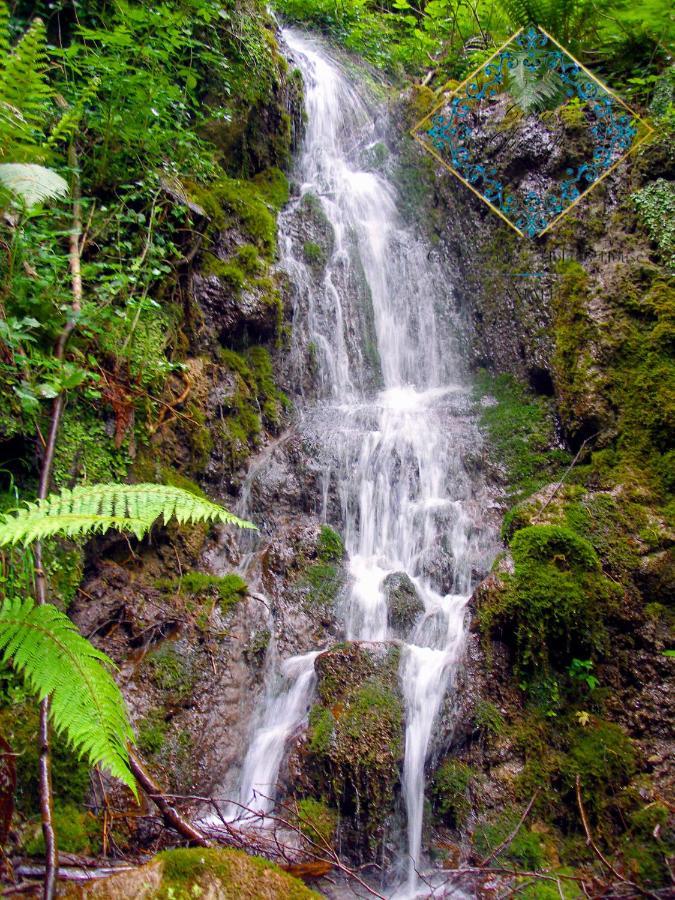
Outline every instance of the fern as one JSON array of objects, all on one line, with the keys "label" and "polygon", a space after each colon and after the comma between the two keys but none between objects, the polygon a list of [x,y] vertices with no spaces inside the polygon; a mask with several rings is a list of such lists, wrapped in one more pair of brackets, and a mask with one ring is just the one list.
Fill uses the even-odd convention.
[{"label": "fern", "polygon": [[140,539],[145,535],[156,520],[161,518],[166,522],[174,516],[179,523],[198,522],[219,522],[245,528],[255,528],[251,523],[240,519],[222,507],[185,490],[171,486],[148,484],[123,485],[115,484],[99,484],[77,487],[50,496],[0,518],[0,546],[19,543],[23,544],[57,535],[70,537],[101,532],[111,528],[130,532]]},{"label": "fern", "polygon": [[68,195],[68,184],[62,177],[52,170],[41,165],[24,163],[0,163],[0,183],[8,190],[21,198],[27,207],[31,207],[48,199],[52,199]]},{"label": "fern", "polygon": [[10,17],[9,8],[7,4],[4,0],[0,0],[0,60],[5,60],[9,52],[10,47],[9,36],[9,21]]},{"label": "fern", "polygon": [[3,663],[10,662],[41,701],[49,696],[51,720],[57,732],[63,734],[71,745],[93,765],[99,765],[121,780],[136,794],[137,790],[134,778],[129,768],[126,744],[133,736],[122,695],[106,667],[112,665],[112,661],[79,634],[73,622],[53,605],[35,606],[32,600],[9,599],[0,604],[0,658]]},{"label": "fern", "polygon": [[49,146],[53,146],[60,141],[67,141],[73,138],[85,111],[86,105],[95,97],[100,85],[99,78],[93,78],[71,106],[66,111],[53,129],[47,142]]},{"label": "fern", "polygon": [[535,113],[554,108],[561,104],[567,97],[565,84],[558,73],[551,69],[545,69],[542,75],[527,65],[529,58],[526,54],[517,54],[516,59],[516,64],[508,69],[507,81],[506,85],[511,96],[525,114]]},{"label": "fern", "polygon": [[35,19],[6,59],[0,79],[0,95],[5,103],[20,111],[23,118],[29,123],[38,127],[42,125],[45,111],[45,103],[51,96],[51,90],[46,80],[47,66],[46,33],[44,23],[39,19]]}]

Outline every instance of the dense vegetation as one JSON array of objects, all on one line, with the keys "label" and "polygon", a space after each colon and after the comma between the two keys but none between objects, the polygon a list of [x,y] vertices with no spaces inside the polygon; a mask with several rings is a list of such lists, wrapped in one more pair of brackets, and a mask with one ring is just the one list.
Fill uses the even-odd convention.
[{"label": "dense vegetation", "polygon": [[279,0],[276,6],[286,18],[318,28],[386,72],[402,77],[431,73],[437,82],[463,78],[475,69],[518,29],[531,23],[539,24],[599,73],[611,73],[613,86],[644,100],[653,86],[656,76],[669,62],[673,27],[668,4],[655,0],[635,6],[621,0],[476,0],[343,0]]}]

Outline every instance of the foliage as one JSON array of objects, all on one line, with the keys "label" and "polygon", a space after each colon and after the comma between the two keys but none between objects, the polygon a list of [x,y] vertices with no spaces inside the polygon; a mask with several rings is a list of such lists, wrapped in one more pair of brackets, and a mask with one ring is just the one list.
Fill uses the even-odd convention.
[{"label": "foliage", "polygon": [[553,109],[559,105],[566,99],[567,89],[559,74],[551,68],[545,68],[542,75],[537,72],[537,62],[536,55],[533,60],[526,52],[513,53],[513,66],[509,65],[506,82],[507,88],[511,96],[525,114],[541,112],[548,109]]},{"label": "foliage", "polygon": [[483,0],[465,4],[456,0],[398,0],[382,3],[371,0],[277,0],[275,5],[287,19],[322,30],[376,66],[396,75],[406,72],[418,75],[431,70],[440,85],[449,79],[462,79],[473,71],[517,30],[537,23],[582,59],[600,69],[616,86],[628,86],[633,77],[649,79],[669,64],[665,50],[670,28],[668,4],[663,0],[649,0],[638,9],[623,0],[603,0],[602,4],[587,0],[502,0],[497,4]]},{"label": "foliage", "polygon": [[637,210],[641,221],[647,230],[650,238],[657,246],[659,254],[667,266],[675,273],[675,185],[659,177],[631,196]]},{"label": "foliage", "polygon": [[244,528],[254,528],[252,524],[239,519],[223,508],[184,490],[167,485],[139,484],[129,485],[110,484],[81,486],[52,495],[43,500],[27,504],[13,514],[5,514],[0,522],[0,545],[25,543],[59,534],[71,537],[105,531],[110,528],[131,532],[140,539],[145,535],[157,519],[161,518],[167,523],[173,516],[181,524],[193,522],[220,522]]},{"label": "foliage", "polygon": [[89,759],[92,765],[100,764],[136,792],[135,782],[127,763],[126,741],[134,739],[120,691],[105,667],[113,665],[108,657],[80,636],[74,624],[52,605],[34,606],[33,600],[8,600],[0,605],[0,648],[3,662],[10,661],[40,700],[50,696],[50,715],[57,732],[62,733],[70,744]]}]

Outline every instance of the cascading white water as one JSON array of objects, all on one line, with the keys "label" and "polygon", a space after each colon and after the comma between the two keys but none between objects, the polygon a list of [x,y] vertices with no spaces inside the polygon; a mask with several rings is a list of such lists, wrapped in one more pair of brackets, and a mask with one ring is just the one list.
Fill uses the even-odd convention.
[{"label": "cascading white water", "polygon": [[[240,779],[239,802],[227,805],[224,815],[231,820],[246,818],[250,809],[266,815],[273,807],[278,774],[287,740],[305,714],[315,681],[314,660],[319,651],[314,651],[303,655],[289,658],[280,664],[278,674],[268,683],[268,694],[261,709],[261,714],[254,730],[254,736],[244,761]],[[277,672],[277,667],[273,665],[273,671]]]},{"label": "cascading white water", "polygon": [[[400,677],[406,713],[403,794],[407,816],[408,874],[404,894],[416,897],[420,861],[426,761],[434,722],[461,655],[465,633],[464,608],[472,586],[472,570],[481,568],[486,558],[486,536],[473,526],[471,513],[477,502],[462,462],[463,452],[478,440],[453,340],[451,284],[427,242],[400,218],[395,184],[363,163],[378,140],[378,127],[368,101],[321,45],[289,28],[284,34],[305,80],[307,129],[296,172],[301,193],[280,217],[281,264],[288,274],[295,293],[293,332],[299,385],[309,342],[314,346],[319,396],[300,404],[295,427],[312,435],[325,468],[326,497],[331,489],[338,497],[352,583],[343,609],[347,640],[402,640]],[[295,682],[287,660],[283,689],[268,688],[268,700],[243,765],[240,801],[248,806],[256,784],[271,796],[281,763],[285,740],[306,714],[314,653],[295,661]],[[424,605],[424,613],[409,634],[399,634],[390,626],[383,583],[389,574],[404,572],[411,578]],[[305,260],[302,235],[297,228],[298,213],[310,199],[330,234],[330,252],[320,279]]]}]

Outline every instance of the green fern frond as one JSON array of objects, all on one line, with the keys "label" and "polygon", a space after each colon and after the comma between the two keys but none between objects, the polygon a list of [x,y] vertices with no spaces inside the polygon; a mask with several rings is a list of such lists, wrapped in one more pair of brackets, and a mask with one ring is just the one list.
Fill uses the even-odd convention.
[{"label": "green fern frond", "polygon": [[4,67],[4,60],[8,57],[10,45],[9,38],[9,20],[10,16],[8,4],[4,0],[0,0],[0,67]]},{"label": "green fern frond", "polygon": [[7,57],[0,79],[0,99],[7,105],[19,111],[23,119],[36,127],[44,125],[45,105],[52,93],[46,78],[48,63],[45,24],[39,19],[35,19]]},{"label": "green fern frond", "polygon": [[499,0],[499,5],[511,22],[514,28],[520,28],[530,25],[544,24],[546,18],[545,7],[545,0],[543,4],[537,0]]},{"label": "green fern frond", "polygon": [[60,141],[67,141],[73,138],[75,133],[84,114],[85,109],[88,103],[93,99],[97,92],[101,81],[97,78],[92,79],[84,90],[77,98],[73,105],[68,108],[52,131],[47,142],[49,146],[53,146]]},{"label": "green fern frond", "polygon": [[192,522],[218,522],[244,528],[255,528],[254,524],[240,519],[222,507],[185,490],[167,485],[145,484],[124,485],[116,484],[98,484],[76,487],[48,497],[0,518],[0,546],[19,543],[25,544],[56,535],[70,537],[103,532],[110,528],[130,532],[140,539],[160,517],[167,523],[173,516],[181,524]]},{"label": "green fern frond", "polygon": [[9,599],[0,604],[0,660],[10,663],[40,700],[49,697],[51,720],[57,732],[63,734],[70,745],[93,765],[99,765],[118,778],[136,794],[136,784],[128,765],[127,742],[134,738],[121,692],[106,667],[112,665],[112,661],[79,634],[73,622],[53,605],[35,606],[32,600]]},{"label": "green fern frond", "polygon": [[53,170],[40,165],[29,163],[0,163],[0,183],[8,190],[21,198],[29,208],[46,200],[66,196],[69,190],[67,182]]},{"label": "green fern frond", "polygon": [[559,74],[551,69],[546,69],[542,75],[526,65],[527,56],[517,55],[516,60],[516,65],[508,70],[506,86],[511,96],[525,114],[535,113],[558,106],[566,99],[566,88]]}]

